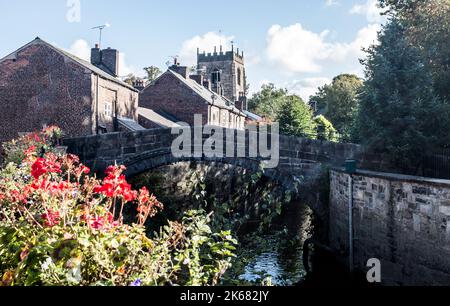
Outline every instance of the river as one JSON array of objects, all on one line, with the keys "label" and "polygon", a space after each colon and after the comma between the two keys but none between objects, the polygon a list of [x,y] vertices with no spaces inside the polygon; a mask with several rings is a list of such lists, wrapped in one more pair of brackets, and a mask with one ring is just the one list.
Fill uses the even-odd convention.
[{"label": "river", "polygon": [[[239,245],[237,251],[237,256],[233,261],[233,266],[226,274],[222,283],[224,285],[261,285],[290,286],[295,285],[305,280],[306,272],[302,262],[302,249],[304,241],[313,235],[313,215],[310,209],[305,205],[296,202],[296,211],[287,213],[272,224],[272,228],[269,232],[262,234],[249,232],[239,235]],[[285,218],[287,214],[290,218]]]}]

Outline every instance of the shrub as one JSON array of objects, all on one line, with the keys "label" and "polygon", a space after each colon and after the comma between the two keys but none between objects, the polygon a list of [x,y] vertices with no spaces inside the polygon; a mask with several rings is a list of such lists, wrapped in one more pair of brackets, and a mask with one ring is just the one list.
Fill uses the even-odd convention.
[{"label": "shrub", "polygon": [[321,140],[325,140],[335,142],[339,141],[338,140],[338,134],[331,122],[322,115],[320,115],[316,117],[315,116],[314,121],[316,125],[317,133],[317,139]]},{"label": "shrub", "polygon": [[[54,138],[45,136],[47,131],[25,136],[14,142],[7,144],[7,158],[9,162],[0,172],[0,273],[2,285],[75,285],[79,286],[96,285],[165,285],[169,284],[190,285],[215,285],[229,266],[235,241],[229,232],[212,233],[208,225],[210,218],[200,211],[189,211],[181,222],[170,222],[151,238],[146,235],[144,223],[164,207],[145,187],[138,191],[133,190],[123,174],[125,167],[115,165],[108,168],[102,181],[89,174],[91,169],[80,163],[77,156],[52,152]],[[125,224],[123,220],[124,205],[135,205],[138,219],[132,224]]]}]

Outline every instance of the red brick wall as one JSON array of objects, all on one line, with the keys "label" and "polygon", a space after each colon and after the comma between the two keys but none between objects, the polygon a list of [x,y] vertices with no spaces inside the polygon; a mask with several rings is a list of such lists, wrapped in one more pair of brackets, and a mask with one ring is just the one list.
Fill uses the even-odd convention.
[{"label": "red brick wall", "polygon": [[29,46],[17,53],[16,59],[8,59],[0,63],[0,142],[6,141],[16,137],[18,132],[27,132],[42,128],[44,124],[55,124],[59,126],[70,136],[80,136],[92,134],[91,73],[58,53],[45,45],[36,44]]},{"label": "red brick wall", "polygon": [[154,84],[149,86],[140,93],[139,100],[139,106],[151,109],[156,112],[163,111],[192,126],[194,122],[194,114],[202,114],[203,118],[203,124],[206,125],[208,118],[208,105],[201,97],[197,95],[184,84],[174,76],[169,73],[166,73],[157,80]]}]

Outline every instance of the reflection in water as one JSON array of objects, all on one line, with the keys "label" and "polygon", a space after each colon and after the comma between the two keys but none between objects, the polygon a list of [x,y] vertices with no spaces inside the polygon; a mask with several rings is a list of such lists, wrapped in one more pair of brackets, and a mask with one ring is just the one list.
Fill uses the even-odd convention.
[{"label": "reflection in water", "polygon": [[230,283],[225,280],[225,284],[239,284],[243,285],[247,284],[260,285],[270,277],[271,285],[282,286],[291,286],[296,284],[305,278],[306,273],[302,263],[302,250],[303,242],[312,235],[312,211],[305,205],[301,205],[296,203],[292,203],[292,211],[286,213],[274,227],[275,229],[270,233],[262,235],[248,234],[240,238],[240,242],[237,257],[233,264],[234,266],[228,274],[228,279],[235,279]]},{"label": "reflection in water", "polygon": [[295,284],[305,277],[305,272],[301,262],[302,250],[300,243],[287,247],[281,243],[276,241],[276,238],[280,236],[279,234],[275,234],[271,236],[262,237],[273,242],[272,246],[272,250],[264,252],[256,257],[246,266],[243,274],[239,276],[239,279],[247,282],[256,283],[261,283],[269,276],[273,285],[282,286],[290,286]]}]

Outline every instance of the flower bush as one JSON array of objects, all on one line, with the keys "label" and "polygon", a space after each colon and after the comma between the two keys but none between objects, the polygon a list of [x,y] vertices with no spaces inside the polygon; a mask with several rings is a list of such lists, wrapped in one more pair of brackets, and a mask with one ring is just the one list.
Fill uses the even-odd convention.
[{"label": "flower bush", "polygon": [[[145,187],[138,191],[133,190],[123,174],[125,167],[114,165],[107,168],[103,181],[90,174],[90,169],[81,163],[76,155],[59,153],[54,150],[55,137],[61,133],[57,128],[51,127],[41,132],[24,136],[4,145],[7,163],[0,172],[0,285],[74,285],[78,286],[99,285],[137,286],[144,285],[216,285],[230,264],[236,242],[229,232],[211,233],[209,216],[200,211],[189,211],[180,222],[170,222],[152,237],[146,236],[145,223],[163,209],[163,205]],[[123,214],[125,205],[135,205],[138,220],[132,224],[125,224]]]}]

